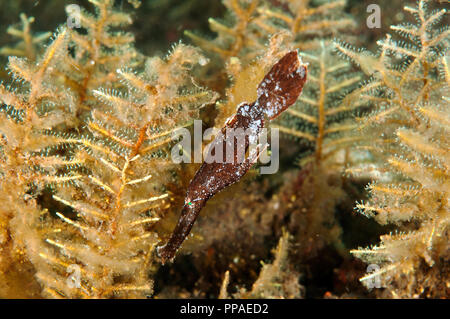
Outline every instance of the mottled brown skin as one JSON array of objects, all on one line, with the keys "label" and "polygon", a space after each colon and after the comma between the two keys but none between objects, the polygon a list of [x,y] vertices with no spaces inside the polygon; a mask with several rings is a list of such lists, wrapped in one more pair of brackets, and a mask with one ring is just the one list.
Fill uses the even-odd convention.
[{"label": "mottled brown skin", "polygon": [[[168,260],[172,261],[176,252],[186,238],[201,210],[209,199],[217,193],[228,186],[235,183],[241,179],[256,161],[263,149],[259,148],[259,154],[255,152],[250,153],[247,159],[242,160],[238,153],[239,147],[246,152],[249,148],[250,142],[256,142],[259,135],[266,123],[266,119],[271,120],[275,118],[296,101],[306,81],[307,70],[306,65],[302,64],[296,51],[290,51],[271,68],[257,88],[257,100],[252,103],[243,103],[238,106],[237,112],[226,124],[210,146],[223,147],[223,163],[205,161],[197,172],[189,185],[180,218],[168,242],[164,246],[157,248],[163,264]],[[244,145],[238,145],[238,139],[233,137],[228,138],[227,129],[240,129],[247,130],[250,134],[245,136]],[[233,162],[225,162],[226,156],[226,145],[234,144]]]}]

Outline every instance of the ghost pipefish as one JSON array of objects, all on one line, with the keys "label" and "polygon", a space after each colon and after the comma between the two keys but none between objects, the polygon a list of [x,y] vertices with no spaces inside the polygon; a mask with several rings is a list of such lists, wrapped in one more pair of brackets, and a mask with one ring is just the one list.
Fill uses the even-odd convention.
[{"label": "ghost pipefish", "polygon": [[240,104],[235,115],[231,117],[211,144],[217,150],[218,146],[225,149],[230,140],[227,136],[231,130],[244,129],[247,135],[240,146],[237,140],[232,135],[233,151],[233,160],[211,161],[205,160],[191,181],[185,197],[185,202],[178,222],[168,242],[163,246],[158,247],[157,251],[163,263],[173,260],[177,251],[189,233],[201,210],[209,199],[224,188],[240,180],[257,160],[260,154],[267,146],[258,145],[257,149],[253,150],[245,160],[239,160],[239,150],[245,154],[249,147],[250,143],[255,142],[267,122],[274,119],[295,102],[300,95],[307,78],[307,66],[303,64],[296,51],[290,51],[279,60],[265,76],[258,86],[257,91],[257,100],[252,103],[245,102]]}]

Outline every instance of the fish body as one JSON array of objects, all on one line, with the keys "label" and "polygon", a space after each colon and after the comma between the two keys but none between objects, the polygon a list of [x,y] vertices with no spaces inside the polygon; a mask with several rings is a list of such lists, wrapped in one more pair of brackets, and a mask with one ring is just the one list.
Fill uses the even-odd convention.
[{"label": "fish body", "polygon": [[[307,66],[302,63],[296,51],[290,51],[274,65],[261,82],[257,89],[257,100],[252,103],[244,102],[239,105],[235,114],[224,126],[211,144],[209,153],[191,181],[188,188],[179,220],[168,242],[157,249],[163,264],[168,260],[172,261],[177,251],[191,230],[201,210],[210,198],[225,188],[239,181],[257,160],[259,156],[266,146],[260,146],[250,151],[248,157],[244,158],[246,153],[249,149],[249,145],[255,145],[263,128],[266,126],[267,122],[274,119],[295,102],[300,94],[307,78]],[[233,153],[227,152],[231,148]]]}]

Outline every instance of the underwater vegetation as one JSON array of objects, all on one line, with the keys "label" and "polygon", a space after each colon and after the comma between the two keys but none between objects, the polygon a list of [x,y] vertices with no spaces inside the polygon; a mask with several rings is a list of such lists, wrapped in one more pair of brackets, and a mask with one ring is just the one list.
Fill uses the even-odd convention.
[{"label": "underwater vegetation", "polygon": [[[0,50],[3,59],[0,92],[0,298],[408,298],[449,298],[450,290],[449,194],[450,190],[450,56],[449,1],[435,0],[403,1],[397,12],[384,1],[379,1],[383,26],[372,31],[361,18],[370,3],[340,0],[233,0],[211,1],[211,12],[222,14],[221,18],[199,15],[211,30],[186,30],[182,42],[175,41],[166,56],[148,54],[153,40],[156,52],[164,47],[160,38],[145,37],[132,23],[145,24],[145,18],[167,12],[168,21],[204,7],[206,2],[89,0],[79,2],[78,27],[66,22],[63,11],[57,30],[46,30],[38,13],[33,18],[20,1],[5,1],[0,6],[17,13],[17,22],[5,27],[6,43]],[[203,120],[203,128],[228,126],[232,115],[260,99],[260,85],[273,66],[295,49],[309,71],[301,96],[268,126],[280,132],[280,165],[277,174],[259,175],[258,170],[246,168],[246,177],[210,198],[188,236],[169,263],[161,259],[156,248],[167,243],[180,215],[190,183],[201,163],[174,163],[170,154],[177,141],[172,136],[180,128],[192,130],[194,120]]]}]

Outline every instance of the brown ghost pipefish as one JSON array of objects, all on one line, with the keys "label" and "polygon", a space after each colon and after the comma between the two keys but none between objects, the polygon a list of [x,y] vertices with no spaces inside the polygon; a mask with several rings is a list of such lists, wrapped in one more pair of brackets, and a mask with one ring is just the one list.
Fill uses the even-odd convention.
[{"label": "brown ghost pipefish", "polygon": [[252,103],[245,102],[239,105],[236,113],[225,125],[211,144],[211,148],[219,146],[225,150],[230,141],[227,136],[231,130],[241,129],[247,131],[243,144],[238,145],[235,135],[231,136],[234,147],[234,160],[212,161],[205,160],[191,181],[186,194],[185,203],[178,222],[169,240],[164,246],[158,247],[158,253],[164,263],[168,260],[172,261],[177,251],[189,233],[201,210],[209,199],[224,188],[239,181],[256,161],[264,149],[258,144],[259,153],[255,150],[249,153],[248,159],[239,160],[239,148],[244,156],[251,143],[256,142],[267,121],[273,120],[296,101],[301,92],[307,77],[307,66],[302,63],[296,51],[290,51],[274,65],[261,82],[257,89],[257,100]]}]

